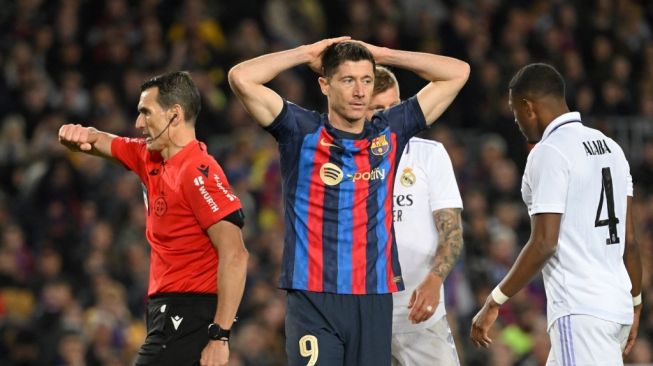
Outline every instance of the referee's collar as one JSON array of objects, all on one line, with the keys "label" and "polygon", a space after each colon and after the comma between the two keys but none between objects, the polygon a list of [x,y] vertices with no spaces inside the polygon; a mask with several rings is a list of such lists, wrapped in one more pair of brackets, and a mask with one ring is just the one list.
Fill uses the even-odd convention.
[{"label": "referee's collar", "polygon": [[549,124],[545,130],[541,139],[542,140],[546,139],[553,131],[564,124],[573,122],[577,122],[581,123],[581,117],[579,112],[568,112],[561,115],[556,118]]}]

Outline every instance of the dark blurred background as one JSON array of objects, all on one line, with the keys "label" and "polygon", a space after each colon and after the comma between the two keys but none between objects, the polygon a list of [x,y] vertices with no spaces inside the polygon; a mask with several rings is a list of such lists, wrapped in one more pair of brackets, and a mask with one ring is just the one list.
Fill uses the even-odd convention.
[{"label": "dark blurred background", "polygon": [[[246,293],[234,331],[231,365],[261,366],[284,365],[285,293],[275,288],[283,243],[279,165],[275,141],[251,120],[229,90],[225,75],[234,63],[265,53],[310,43],[329,36],[346,35],[383,46],[455,56],[472,64],[471,78],[442,119],[423,135],[443,142],[452,159],[464,201],[465,251],[446,283],[446,305],[463,365],[544,365],[549,348],[545,316],[545,299],[541,279],[536,280],[503,307],[491,350],[475,350],[467,340],[471,318],[488,293],[506,273],[529,234],[529,219],[520,195],[520,181],[528,150],[507,106],[507,81],[518,68],[532,61],[553,63],[566,77],[569,106],[581,112],[586,124],[601,129],[620,143],[630,159],[636,190],[634,213],[644,268],[644,306],[638,343],[627,363],[653,363],[653,284],[651,280],[653,228],[653,2],[642,0],[515,1],[497,0],[222,0],[218,1],[188,0],[5,0],[0,2],[0,365],[114,366],[129,365],[145,335],[144,317],[150,251],[144,237],[144,209],[138,176],[101,159],[66,152],[57,142],[57,129],[66,122],[82,123],[116,134],[133,136],[140,83],[151,76],[170,70],[189,69],[201,92],[203,105],[197,126],[199,139],[205,141],[224,169],[246,212],[245,240],[251,255]],[[324,111],[326,103],[317,86],[317,76],[306,67],[297,67],[278,76],[270,85],[291,102]],[[425,83],[413,75],[396,69],[404,98],[413,95]]]}]

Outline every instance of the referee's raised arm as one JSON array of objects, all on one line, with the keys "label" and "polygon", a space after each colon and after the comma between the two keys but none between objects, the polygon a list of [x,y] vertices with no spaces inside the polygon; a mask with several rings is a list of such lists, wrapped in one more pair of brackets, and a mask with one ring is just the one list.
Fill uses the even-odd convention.
[{"label": "referee's raised arm", "polygon": [[267,54],[239,63],[230,70],[228,76],[229,84],[234,92],[251,116],[263,127],[270,125],[283,109],[283,100],[276,92],[264,85],[270,81],[283,71],[302,64],[307,64],[315,71],[319,71],[321,67],[320,57],[326,47],[334,43],[348,40],[350,37],[339,37],[319,41],[313,44],[300,46],[293,49]]}]

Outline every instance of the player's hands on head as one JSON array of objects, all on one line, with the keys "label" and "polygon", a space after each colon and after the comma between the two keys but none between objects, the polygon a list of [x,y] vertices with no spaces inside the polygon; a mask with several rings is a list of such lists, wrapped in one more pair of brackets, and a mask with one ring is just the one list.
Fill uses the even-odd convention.
[{"label": "player's hands on head", "polygon": [[87,152],[92,150],[94,144],[99,138],[95,129],[82,126],[78,124],[67,124],[60,127],[58,137],[61,144],[73,151],[83,151]]},{"label": "player's hands on head", "polygon": [[321,58],[323,53],[326,48],[335,43],[339,43],[341,42],[348,41],[352,38],[348,36],[342,36],[334,38],[324,39],[315,43],[303,46],[310,59],[308,65],[313,71],[319,74],[322,74],[322,69]]},{"label": "player's hands on head", "polygon": [[382,63],[384,55],[387,50],[387,48],[377,46],[361,41],[357,40],[354,42],[357,42],[361,44],[367,48],[372,54],[374,58],[377,63]]},{"label": "player's hands on head", "polygon": [[202,351],[200,361],[200,366],[223,366],[228,364],[229,356],[229,343],[227,342],[221,341],[209,341],[205,347]]},{"label": "player's hands on head", "polygon": [[411,322],[415,324],[428,320],[435,312],[440,300],[440,289],[442,285],[442,279],[441,279],[433,273],[429,273],[426,277],[417,287],[412,294],[408,306],[410,310],[408,317]]},{"label": "player's hands on head", "polygon": [[492,326],[497,319],[500,305],[493,301],[490,295],[479,312],[473,317],[470,334],[470,338],[473,344],[477,347],[481,347],[488,348],[492,344],[492,340],[488,334]]}]

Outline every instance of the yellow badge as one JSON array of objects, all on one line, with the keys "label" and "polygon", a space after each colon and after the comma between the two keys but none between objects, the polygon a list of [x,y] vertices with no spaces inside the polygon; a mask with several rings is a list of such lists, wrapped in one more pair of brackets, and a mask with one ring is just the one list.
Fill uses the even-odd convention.
[{"label": "yellow badge", "polygon": [[400,182],[403,186],[408,187],[410,187],[414,185],[416,181],[416,177],[411,168],[405,168],[400,178]]},{"label": "yellow badge", "polygon": [[372,140],[371,144],[370,149],[373,154],[381,156],[386,154],[389,150],[390,149],[390,145],[387,140],[385,134],[378,136]]},{"label": "yellow badge", "polygon": [[320,169],[320,177],[324,184],[331,186],[337,185],[342,181],[344,173],[338,166],[329,162],[322,165]]}]

